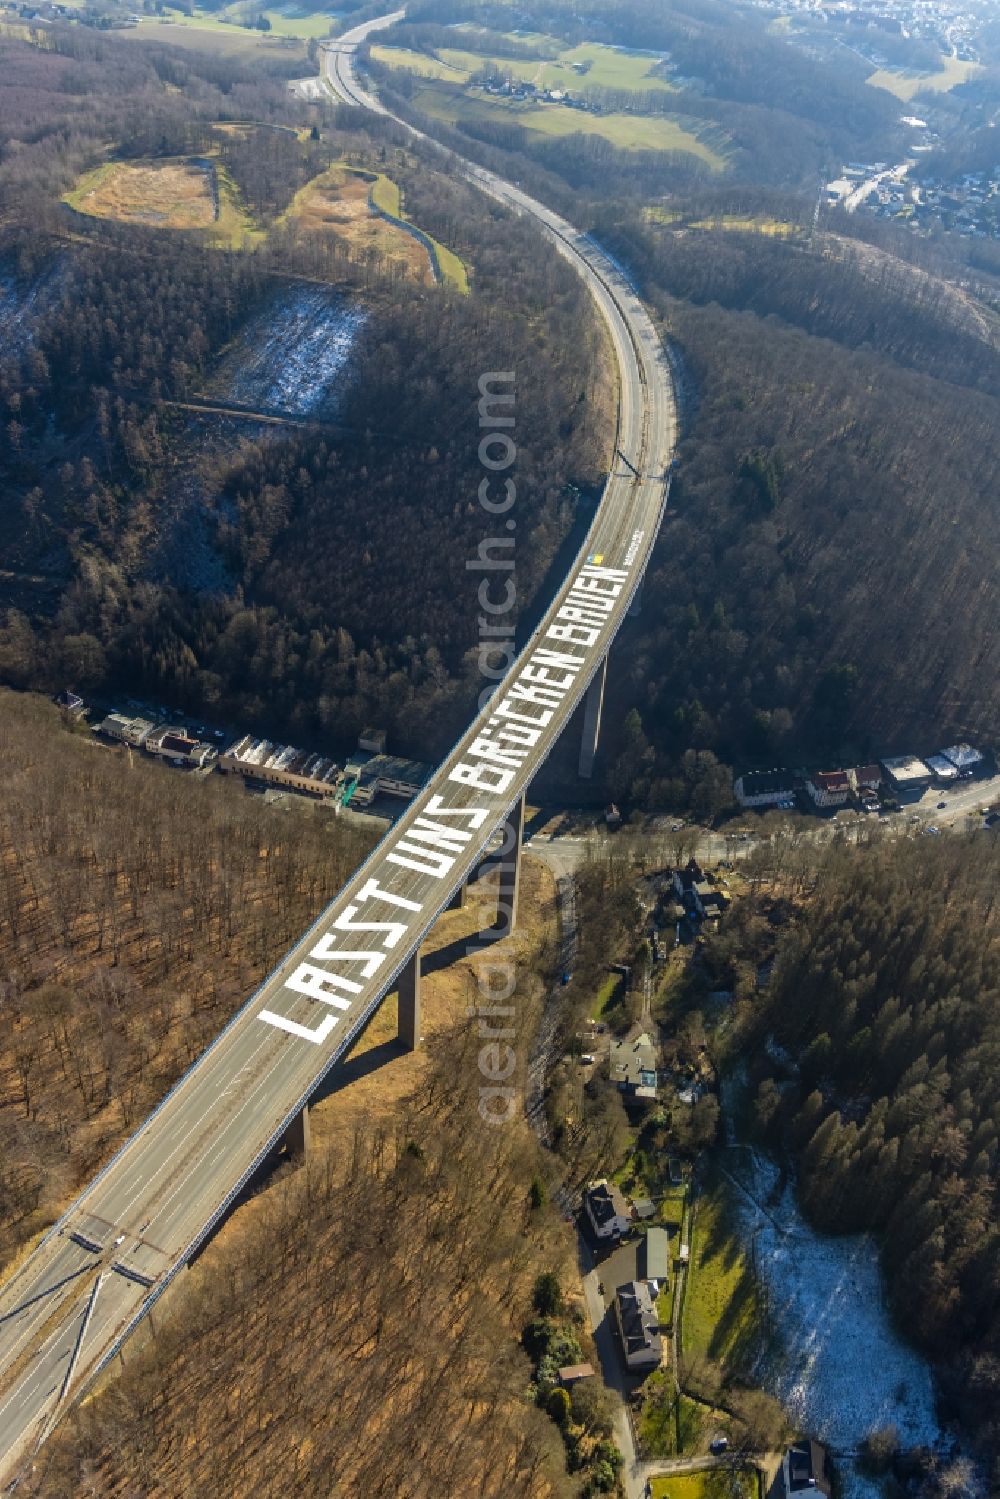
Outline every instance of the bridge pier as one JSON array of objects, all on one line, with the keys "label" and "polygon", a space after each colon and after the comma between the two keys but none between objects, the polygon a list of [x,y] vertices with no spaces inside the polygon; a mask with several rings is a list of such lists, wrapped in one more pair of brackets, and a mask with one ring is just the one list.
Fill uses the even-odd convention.
[{"label": "bridge pier", "polygon": [[608,659],[606,655],[592,680],[585,699],[583,732],[579,762],[579,776],[584,779],[591,779],[598,744],[607,671]]},{"label": "bridge pier", "polygon": [[311,1133],[308,1104],[304,1104],[300,1111],[293,1119],[285,1131],[282,1142],[291,1158],[304,1158],[309,1154],[311,1143]]},{"label": "bridge pier", "polygon": [[628,610],[628,618],[636,618],[640,616],[641,612],[644,579],[641,578]]},{"label": "bridge pier", "polygon": [[410,1051],[419,1049],[421,1038],[421,1001],[420,997],[421,977],[419,948],[408,961],[399,976],[397,984],[398,1019],[397,1032],[399,1041]]},{"label": "bridge pier", "polygon": [[447,910],[457,910],[464,909],[466,904],[467,888],[467,884],[463,882],[456,891],[445,908]]},{"label": "bridge pier", "polygon": [[508,815],[502,828],[503,838],[498,866],[499,876],[497,907],[496,931],[506,938],[515,930],[517,916],[521,852],[524,820],[525,798],[523,794]]}]

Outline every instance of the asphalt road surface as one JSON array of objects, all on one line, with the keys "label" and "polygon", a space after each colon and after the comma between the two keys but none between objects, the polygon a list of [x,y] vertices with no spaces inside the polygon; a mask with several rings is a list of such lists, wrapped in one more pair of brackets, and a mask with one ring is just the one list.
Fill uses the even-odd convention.
[{"label": "asphalt road surface", "polygon": [[[670,370],[649,317],[618,268],[568,223],[492,174],[466,164],[463,168],[483,189],[515,211],[531,215],[585,281],[609,329],[620,377],[618,456],[587,538],[554,602],[511,670],[428,785],[300,942],[54,1227],[0,1293],[0,1482],[10,1481],[69,1404],[111,1359],[124,1339],[212,1229],[323,1078],[346,1053],[449,898],[473,870],[566,724],[612,642],[642,576],[662,515],[677,431]],[[502,598],[517,516],[503,512],[504,474],[495,473],[493,539],[470,574],[470,608],[478,584],[494,602]],[[356,102],[379,109],[353,82],[350,50],[326,53],[327,74]],[[486,395],[497,431],[502,434],[502,384]],[[380,23],[372,21],[340,42],[348,48]]]}]

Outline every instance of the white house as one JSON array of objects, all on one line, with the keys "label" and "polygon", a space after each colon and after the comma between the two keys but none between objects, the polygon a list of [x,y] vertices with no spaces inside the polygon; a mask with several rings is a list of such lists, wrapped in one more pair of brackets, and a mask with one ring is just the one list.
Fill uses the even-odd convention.
[{"label": "white house", "polygon": [[842,770],[828,772],[813,772],[806,781],[806,790],[815,805],[822,808],[844,806],[850,798],[852,791],[851,782],[847,773]]},{"label": "white house", "polygon": [[596,1237],[603,1240],[619,1238],[628,1232],[631,1224],[631,1217],[627,1202],[618,1187],[604,1178],[589,1185],[584,1196],[585,1210]]}]

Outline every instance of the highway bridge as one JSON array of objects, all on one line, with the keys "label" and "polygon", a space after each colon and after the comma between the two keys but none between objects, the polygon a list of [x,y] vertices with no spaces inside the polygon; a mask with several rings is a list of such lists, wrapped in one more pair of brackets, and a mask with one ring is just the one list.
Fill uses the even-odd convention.
[{"label": "highway bridge", "polygon": [[[585,543],[532,638],[427,786],[320,917],[152,1114],[101,1171],[0,1291],[0,1482],[11,1482],[69,1405],[93,1382],[283,1138],[306,1135],[308,1101],[326,1074],[344,1058],[385,996],[398,989],[401,1037],[411,1046],[419,1043],[419,945],[427,932],[501,837],[507,854],[501,863],[500,902],[512,924],[516,910],[518,854],[526,788],[586,693],[584,760],[593,757],[609,648],[639,586],[662,516],[676,436],[676,417],[669,367],[650,319],[620,269],[562,218],[490,172],[463,162],[467,177],[514,212],[530,215],[585,281],[607,326],[620,375],[616,460]],[[382,19],[351,32],[324,56],[325,73],[338,96],[363,108],[383,109],[355,82],[352,51]],[[513,544],[513,518],[496,521],[497,537],[482,548],[482,585],[500,596]]]}]

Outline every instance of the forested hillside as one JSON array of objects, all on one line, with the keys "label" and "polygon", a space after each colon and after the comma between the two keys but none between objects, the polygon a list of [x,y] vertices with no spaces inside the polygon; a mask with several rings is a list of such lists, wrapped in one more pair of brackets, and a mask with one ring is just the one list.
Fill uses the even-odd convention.
[{"label": "forested hillside", "polygon": [[[19,156],[45,156],[46,207],[33,222],[19,167],[6,172],[14,209],[0,248],[0,470],[8,499],[0,523],[7,568],[0,589],[0,678],[20,686],[74,684],[84,692],[139,686],[184,710],[221,713],[262,728],[349,748],[365,721],[385,722],[400,746],[432,759],[455,738],[479,679],[477,579],[464,565],[495,526],[479,504],[479,376],[498,369],[515,371],[518,506],[517,599],[509,624],[533,602],[585,490],[600,480],[606,460],[612,394],[596,320],[584,290],[558,256],[544,254],[530,225],[503,219],[474,191],[399,145],[399,128],[325,111],[319,142],[303,131],[259,129],[253,138],[210,135],[211,112],[240,116],[245,64],[175,61],[168,50],[53,33],[57,54],[6,42],[12,73],[59,68],[79,47],[85,85],[104,63],[136,110],[171,70],[200,101],[193,112],[170,102],[153,112],[161,155],[213,149],[251,208],[254,240],[230,251],[183,232],[84,219],[52,200],[80,168],[100,159],[118,129],[117,155],[151,149],[146,125],[134,132],[116,103],[91,95],[70,149],[59,103]],[[319,281],[365,307],[370,318],[338,395],[337,429],[299,432],[193,417],[177,407],[210,385],[226,351],[292,287]],[[442,287],[416,291],[389,267],[279,217],[303,179],[343,157],[390,170],[411,215],[463,255],[475,282],[471,298]],[[264,84],[264,115],[296,119],[293,101]],[[4,327],[3,310],[24,305]],[[205,563],[185,568],[192,551]]]},{"label": "forested hillside", "polygon": [[635,793],[650,805],[683,804],[675,773],[679,754],[692,746],[745,765],[882,754],[950,736],[993,741],[1000,727],[1000,644],[991,583],[1000,564],[1000,519],[994,493],[999,423],[996,321],[991,311],[944,280],[881,251],[834,240],[782,245],[752,232],[658,228],[608,228],[619,254],[630,255],[684,361],[688,415],[668,521],[658,543],[626,673],[614,684],[624,706],[637,705],[645,740],[622,751]]},{"label": "forested hillside", "polygon": [[0,690],[0,764],[6,790],[0,806],[0,1268],[141,1121],[334,894],[371,845],[372,835],[298,808],[292,816],[271,810],[219,778],[204,784],[141,758],[131,769],[123,753],[66,730],[57,709],[43,701]]},{"label": "forested hillside", "polygon": [[971,1424],[994,1461],[1000,1464],[1000,1230],[997,1211],[1000,1180],[1000,1029],[1000,840],[977,833],[974,840],[922,840],[831,857],[798,928],[781,942],[774,974],[755,1025],[788,1053],[760,1053],[756,1107],[757,1125],[770,1144],[790,1149],[801,1171],[802,1198],[815,1222],[833,1232],[878,1232],[893,1306],[908,1335],[919,1340],[940,1366],[947,1411]]},{"label": "forested hillside", "polygon": [[[569,1260],[562,1223],[528,1198],[536,1154],[525,1122],[496,1130],[479,1115],[478,1037],[465,1018],[470,974],[425,979],[425,1022],[433,1052],[405,1059],[406,1081],[379,1082],[378,1067],[342,1068],[344,1090],[314,1112],[314,1154],[306,1168],[278,1180],[242,1210],[154,1313],[155,1335],[140,1354],[140,1333],[106,1393],[70,1418],[35,1466],[26,1492],[55,1496],[296,1494],[411,1495],[425,1499],[474,1491],[489,1499],[568,1499],[571,1490],[557,1427],[525,1397],[532,1371],[518,1344],[537,1274]],[[272,809],[216,776],[203,783],[69,732],[50,703],[0,692],[0,765],[7,790],[0,814],[0,1271],[138,1123],[359,863],[371,842],[320,808]],[[526,876],[536,921],[517,992],[519,1034],[528,1037],[541,990],[552,891]],[[378,1060],[402,1062],[390,1041]],[[459,917],[471,935],[476,913]]]}]

